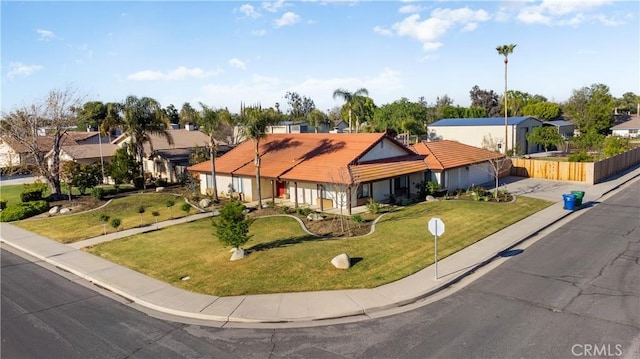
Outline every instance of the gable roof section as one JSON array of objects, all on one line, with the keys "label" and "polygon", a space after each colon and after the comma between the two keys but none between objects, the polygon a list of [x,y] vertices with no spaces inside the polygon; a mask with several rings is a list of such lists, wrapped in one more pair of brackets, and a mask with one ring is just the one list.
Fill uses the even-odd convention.
[{"label": "gable roof section", "polygon": [[[62,151],[71,157],[76,160],[81,159],[99,158],[102,152],[102,157],[109,157],[113,156],[115,152],[118,148],[118,146],[109,143],[101,144],[90,144],[78,145],[62,146],[60,151]],[[50,151],[47,156],[51,155],[52,151]]]},{"label": "gable roof section", "polygon": [[422,142],[409,147],[419,154],[426,155],[425,161],[429,169],[434,170],[445,170],[479,163],[494,159],[503,158],[503,154],[498,153],[480,148],[463,144],[455,141],[445,140],[440,141]]},{"label": "gable roof section", "polygon": [[[452,118],[442,119],[433,123],[429,124],[428,127],[453,126],[496,126],[500,125],[504,126],[504,117],[493,117],[491,118]],[[508,117],[507,122],[508,125],[517,125],[528,119],[533,119],[539,121],[533,117],[527,116],[522,117]]]},{"label": "gable roof section", "polygon": [[640,117],[639,115],[635,115],[629,120],[619,124],[611,128],[613,130],[637,129],[640,129]]},{"label": "gable roof section", "polygon": [[[53,137],[49,136],[39,136],[35,138],[38,149],[42,152],[46,152],[50,151],[53,147]],[[18,153],[22,153],[29,152],[29,148],[23,144],[17,141],[13,138],[9,136],[3,136],[2,140],[8,144],[12,149]],[[79,144],[72,138],[73,137],[66,134],[61,137],[61,146],[68,145],[75,145]]]},{"label": "gable roof section", "polygon": [[[341,134],[310,133],[308,134],[270,134],[261,140],[259,150],[261,154],[261,176],[268,178],[278,178],[284,180],[330,183],[345,179],[345,174],[339,169],[355,168],[363,165],[367,165],[358,170],[362,173],[373,173],[363,170],[367,168],[373,168],[377,166],[379,170],[385,166],[380,163],[386,163],[388,168],[390,160],[376,164],[372,163],[362,164],[356,163],[359,159],[378,143],[386,139],[395,142],[382,133]],[[254,143],[249,139],[216,160],[216,172],[241,176],[255,176],[254,155]],[[400,164],[396,170],[405,173],[415,172],[416,164],[416,156],[408,149],[401,145],[406,151],[407,156],[397,157],[395,163],[399,158],[402,162],[411,159],[413,166],[405,166],[404,171]],[[210,169],[210,162],[204,162],[187,168],[189,171],[209,173]],[[365,178],[363,174],[359,174],[361,180],[377,177],[371,176]],[[421,170],[427,170],[423,162]]]}]

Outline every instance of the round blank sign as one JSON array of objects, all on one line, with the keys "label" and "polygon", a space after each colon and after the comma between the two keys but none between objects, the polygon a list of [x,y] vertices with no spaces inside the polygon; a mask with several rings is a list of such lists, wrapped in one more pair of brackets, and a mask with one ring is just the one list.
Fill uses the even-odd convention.
[{"label": "round blank sign", "polygon": [[437,218],[433,218],[429,220],[428,224],[428,228],[432,235],[436,236],[440,236],[444,233],[445,229],[445,226],[441,219]]}]

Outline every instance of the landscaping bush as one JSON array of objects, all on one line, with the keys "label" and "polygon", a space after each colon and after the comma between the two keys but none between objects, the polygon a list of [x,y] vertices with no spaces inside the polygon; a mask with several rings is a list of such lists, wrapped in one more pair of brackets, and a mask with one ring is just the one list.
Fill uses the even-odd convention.
[{"label": "landscaping bush", "polygon": [[5,200],[1,200],[0,198],[0,210],[4,210],[7,206],[7,202],[9,201]]},{"label": "landscaping bush", "polygon": [[24,202],[19,204],[10,206],[4,209],[0,214],[0,222],[7,222],[19,220],[27,218],[45,212],[50,208],[47,202],[43,200],[39,201]]},{"label": "landscaping bush", "polygon": [[22,202],[27,202],[38,201],[43,199],[43,195],[47,188],[47,185],[39,181],[29,184],[23,184],[23,190],[20,195]]},{"label": "landscaping bush", "polygon": [[143,189],[145,180],[144,177],[138,177],[140,176],[133,178],[133,182],[135,189]]},{"label": "landscaping bush", "polygon": [[380,211],[380,203],[374,199],[370,197],[366,206],[367,210],[372,214],[378,214]]},{"label": "landscaping bush", "polygon": [[573,153],[568,157],[568,161],[571,162],[592,162],[593,158],[584,151],[578,151],[580,152]]},{"label": "landscaping bush", "polygon": [[306,207],[299,207],[297,208],[296,209],[296,213],[301,216],[305,216],[309,215],[312,211],[310,208]]},{"label": "landscaping bush", "polygon": [[105,191],[103,188],[97,187],[95,187],[91,189],[91,196],[98,200],[103,200],[105,196]]},{"label": "landscaping bush", "polygon": [[364,221],[363,217],[359,214],[355,214],[350,217],[351,221],[358,223],[363,223]]}]

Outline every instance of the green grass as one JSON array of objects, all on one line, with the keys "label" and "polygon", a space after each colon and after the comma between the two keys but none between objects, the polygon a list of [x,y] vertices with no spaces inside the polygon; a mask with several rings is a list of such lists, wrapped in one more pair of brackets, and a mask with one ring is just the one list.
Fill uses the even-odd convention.
[{"label": "green grass", "polygon": [[[282,217],[260,218],[251,227],[252,240],[244,247],[252,253],[242,260],[231,262],[229,248],[222,245],[217,239],[210,218],[101,244],[85,250],[178,287],[200,293],[222,296],[251,294],[375,287],[410,275],[433,263],[433,236],[427,231],[427,221],[433,217],[440,217],[446,225],[446,232],[439,239],[439,258],[444,258],[550,205],[550,202],[520,196],[514,203],[501,203],[458,201],[444,201],[419,204],[399,209],[384,216],[379,222],[373,235],[352,238],[324,239],[307,235],[293,219]],[[343,252],[361,260],[348,270],[337,270],[329,263],[333,257]],[[190,276],[190,281],[181,281],[184,276]]]},{"label": "green grass", "polygon": [[[0,199],[8,200],[8,205],[13,205],[21,203],[21,199],[20,195],[23,190],[23,184],[19,184],[17,185],[4,185],[0,186]],[[72,187],[72,195],[76,196],[81,195],[79,191],[76,187]],[[114,187],[110,185],[97,186],[106,190],[112,190]],[[122,190],[134,188],[132,185],[121,185],[120,187]],[[64,195],[68,195],[68,191],[67,187],[63,185],[61,190]],[[45,198],[49,195],[49,191],[47,186],[47,189],[43,195]],[[85,193],[89,194],[91,193],[91,189],[87,189]]]},{"label": "green grass", "polygon": [[[141,220],[138,210],[140,206],[144,206],[146,212],[142,214],[143,225],[150,225],[155,223],[156,218],[151,215],[153,211],[159,211],[158,221],[181,217],[186,215],[180,208],[184,201],[181,197],[165,193],[151,193],[147,194],[136,194],[114,199],[111,203],[101,209],[77,214],[40,219],[29,219],[12,223],[20,227],[63,243],[70,243],[101,235],[104,229],[103,224],[100,220],[102,215],[107,215],[111,218],[119,218],[122,222],[118,230],[128,229],[140,226]],[[173,200],[176,204],[170,209],[166,207],[167,200]],[[114,228],[106,224],[107,233],[115,232]]]}]

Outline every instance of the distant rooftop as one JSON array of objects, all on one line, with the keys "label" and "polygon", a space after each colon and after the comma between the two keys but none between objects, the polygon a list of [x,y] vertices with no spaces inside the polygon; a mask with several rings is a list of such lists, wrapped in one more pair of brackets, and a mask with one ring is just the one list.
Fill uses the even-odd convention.
[{"label": "distant rooftop", "polygon": [[[442,119],[433,123],[429,125],[429,127],[450,126],[491,126],[504,125],[504,117],[494,117],[490,118],[452,118]],[[527,115],[523,117],[508,117],[507,121],[508,125],[516,125],[528,119],[536,119]]]}]

